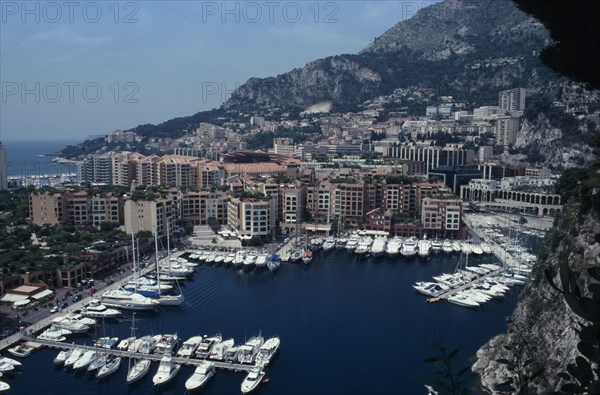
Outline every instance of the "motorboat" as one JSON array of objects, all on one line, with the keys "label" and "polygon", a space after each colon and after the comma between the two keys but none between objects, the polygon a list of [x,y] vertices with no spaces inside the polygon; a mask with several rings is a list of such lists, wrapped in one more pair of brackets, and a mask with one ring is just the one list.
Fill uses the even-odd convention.
[{"label": "motorboat", "polygon": [[213,346],[210,352],[209,357],[211,359],[220,360],[218,361],[223,360],[225,356],[231,347],[232,348],[234,345],[234,339],[228,339],[226,340],[221,342]]},{"label": "motorboat", "polygon": [[104,378],[114,373],[119,369],[122,358],[119,356],[114,355],[110,355],[107,359],[105,365],[100,368],[97,373],[97,378],[100,379]]},{"label": "motorboat", "polygon": [[235,258],[236,254],[234,253],[230,253],[226,255],[223,261],[223,264],[227,265],[232,264]]},{"label": "motorboat", "polygon": [[251,370],[248,374],[243,381],[241,385],[241,390],[242,394],[248,393],[256,389],[263,379],[265,375],[264,371],[260,370],[260,368],[256,368]]},{"label": "motorboat", "polygon": [[249,268],[253,267],[256,261],[257,257],[257,253],[255,252],[251,252],[247,254],[243,263],[244,264],[244,268]]},{"label": "motorboat", "polygon": [[207,358],[210,356],[211,350],[215,345],[219,344],[222,340],[222,336],[219,334],[211,337],[205,337],[199,344],[196,351],[195,355],[199,358]]},{"label": "motorboat", "polygon": [[94,346],[100,348],[111,349],[115,348],[119,341],[118,337],[101,337],[96,340]]},{"label": "motorboat", "polygon": [[96,371],[106,365],[109,355],[101,352],[98,352],[97,358],[88,365],[87,372],[92,372]]},{"label": "motorboat", "polygon": [[241,346],[233,346],[228,349],[223,358],[223,360],[229,362],[233,362],[237,361]]},{"label": "motorboat", "polygon": [[137,352],[144,354],[150,354],[154,349],[159,340],[161,339],[162,335],[156,335],[154,336],[145,336],[141,338],[141,342],[138,349],[137,348]]},{"label": "motorboat", "polygon": [[313,259],[313,252],[309,249],[305,249],[304,254],[302,257],[302,260],[304,264],[309,264]]},{"label": "motorboat", "polygon": [[100,302],[100,300],[94,299],[81,311],[81,315],[88,317],[97,318],[118,318],[122,313],[118,310],[109,308],[105,305]]},{"label": "motorboat", "polygon": [[106,291],[100,298],[102,303],[108,306],[121,308],[129,310],[152,310],[156,308],[159,302],[134,292],[127,291],[123,289],[121,289]]},{"label": "motorboat", "polygon": [[451,303],[461,306],[470,307],[479,307],[479,303],[475,302],[469,295],[462,292],[458,293],[446,299]]},{"label": "motorboat", "polygon": [[387,237],[383,236],[379,237],[376,237],[371,246],[370,250],[371,256],[376,257],[381,257],[384,253],[386,251]]},{"label": "motorboat", "polygon": [[483,252],[482,248],[478,245],[474,244],[473,246],[472,244],[472,251],[474,255],[480,256],[484,253]]},{"label": "motorboat", "polygon": [[281,257],[280,257],[282,262],[289,262],[291,258],[291,252],[289,250],[285,250],[281,255]]},{"label": "motorboat", "polygon": [[266,267],[268,258],[269,256],[266,254],[259,254],[256,259],[255,264],[257,268],[262,268]]},{"label": "motorboat", "polygon": [[324,240],[320,237],[315,237],[310,240],[309,247],[312,251],[316,251],[323,247]]},{"label": "motorboat", "polygon": [[188,358],[192,356],[202,341],[203,337],[201,336],[193,336],[184,342],[181,347],[177,352],[177,356],[182,357]]},{"label": "motorboat", "polygon": [[145,359],[138,359],[129,371],[127,375],[127,384],[132,384],[137,381],[144,377],[149,371],[151,364],[151,360]]},{"label": "motorboat", "polygon": [[194,372],[188,379],[185,383],[186,390],[190,391],[195,390],[200,388],[214,375],[215,371],[215,367],[213,362],[206,361],[202,361],[196,368]]},{"label": "motorboat", "polygon": [[263,345],[260,347],[255,359],[256,365],[261,367],[265,367],[269,364],[271,360],[278,350],[280,345],[280,341],[279,337],[272,337],[265,341]]},{"label": "motorboat", "polygon": [[0,381],[0,392],[5,392],[9,390],[10,390],[11,386],[7,383],[2,381]]},{"label": "motorboat", "polygon": [[60,351],[54,359],[54,364],[59,365],[60,365],[64,364],[66,359],[69,358],[69,357],[73,351],[72,349],[67,349],[69,350],[64,350]]},{"label": "motorboat", "polygon": [[336,245],[336,240],[332,237],[328,238],[323,242],[323,243],[322,247],[324,252],[328,252],[334,249]]},{"label": "motorboat", "polygon": [[14,347],[8,349],[7,351],[12,355],[16,357],[23,358],[30,356],[34,348],[30,346],[28,346],[25,342]]},{"label": "motorboat", "polygon": [[172,380],[179,371],[182,365],[177,364],[173,361],[171,357],[166,356],[161,359],[157,372],[153,377],[153,384],[157,386],[167,383]]},{"label": "motorboat", "polygon": [[337,250],[340,250],[346,248],[346,245],[348,241],[346,238],[337,238],[336,241],[335,246]]},{"label": "motorboat", "polygon": [[290,257],[290,261],[294,262],[298,262],[299,261],[303,258],[304,254],[304,249],[302,248],[297,248],[292,252]]},{"label": "motorboat", "polygon": [[469,254],[470,254],[473,252],[472,245],[467,242],[463,242],[461,246],[461,252],[466,255]]},{"label": "motorboat", "polygon": [[413,285],[414,289],[423,294],[429,296],[435,297],[447,292],[450,288],[449,286],[435,282],[418,282]]},{"label": "motorboat", "polygon": [[223,263],[224,263],[225,258],[226,256],[222,253],[217,253],[217,254],[214,261],[215,265],[219,265]]},{"label": "motorboat", "polygon": [[452,244],[452,251],[456,253],[461,252],[462,248],[461,243],[457,241],[454,241]]},{"label": "motorboat", "polygon": [[431,241],[431,248],[434,253],[439,253],[442,249],[443,243],[437,239]]},{"label": "motorboat", "polygon": [[89,331],[89,326],[72,320],[65,316],[59,317],[54,318],[51,322],[53,326],[57,328],[69,330],[73,333],[85,333]]},{"label": "motorboat", "polygon": [[154,349],[154,353],[159,354],[167,355],[171,355],[171,354],[178,345],[179,339],[177,334],[163,334],[157,343]]},{"label": "motorboat", "polygon": [[116,347],[117,350],[120,350],[127,351],[129,348],[133,343],[136,340],[135,337],[130,337],[120,341]]},{"label": "motorboat", "polygon": [[98,354],[96,350],[89,350],[84,352],[80,358],[73,364],[73,369],[76,370],[87,368],[98,356]]},{"label": "motorboat", "polygon": [[264,344],[264,338],[260,335],[251,338],[243,345],[240,347],[240,351],[238,357],[238,361],[241,363],[253,363],[254,360],[258,352],[260,347]]},{"label": "motorboat", "polygon": [[89,327],[95,326],[97,324],[97,320],[93,318],[87,317],[81,314],[72,313],[67,315],[66,314],[66,318],[74,322],[76,322],[80,323]]},{"label": "motorboat", "polygon": [[445,253],[452,253],[453,251],[452,243],[450,241],[446,240],[442,243],[442,251]]},{"label": "motorboat", "polygon": [[22,363],[14,359],[6,357],[0,357],[0,364],[5,363],[12,364],[10,365],[17,366],[22,366]]},{"label": "motorboat", "polygon": [[411,257],[416,255],[418,251],[418,246],[417,244],[413,238],[408,238],[410,239],[405,240],[400,251],[401,255],[405,257]]},{"label": "motorboat", "polygon": [[14,370],[15,368],[15,366],[9,363],[3,362],[1,363],[0,364],[0,372],[9,372]]},{"label": "motorboat", "polygon": [[278,254],[273,254],[269,256],[267,263],[267,265],[268,269],[272,272],[276,271],[280,266],[281,259]]},{"label": "motorboat", "polygon": [[483,253],[488,254],[492,253],[492,250],[489,244],[485,243],[482,243],[480,246],[483,252]]},{"label": "motorboat", "polygon": [[72,352],[68,358],[64,361],[65,368],[71,368],[79,358],[81,358],[85,351],[83,348],[76,347]]},{"label": "motorboat", "polygon": [[431,252],[432,246],[432,242],[425,238],[423,239],[418,241],[417,246],[418,250],[418,254],[419,256],[424,258],[429,256]]},{"label": "motorboat", "polygon": [[54,341],[58,342],[62,342],[66,340],[66,336],[71,334],[72,332],[68,330],[64,329],[57,328],[52,326],[37,336],[38,339]]},{"label": "motorboat", "polygon": [[245,255],[242,251],[238,251],[235,255],[235,257],[233,261],[232,262],[234,266],[238,267],[242,265],[244,265],[243,264],[245,260]]},{"label": "motorboat", "polygon": [[391,239],[387,244],[386,249],[386,254],[391,258],[395,258],[399,255],[400,251],[400,249],[402,246],[402,239],[396,236]]},{"label": "motorboat", "polygon": [[358,246],[358,244],[360,240],[360,236],[356,235],[358,234],[354,234],[350,236],[345,245],[345,248],[349,251],[355,251]]},{"label": "motorboat", "polygon": [[363,255],[369,253],[371,249],[371,245],[373,244],[373,240],[370,236],[366,236],[361,238],[354,252],[358,255]]}]

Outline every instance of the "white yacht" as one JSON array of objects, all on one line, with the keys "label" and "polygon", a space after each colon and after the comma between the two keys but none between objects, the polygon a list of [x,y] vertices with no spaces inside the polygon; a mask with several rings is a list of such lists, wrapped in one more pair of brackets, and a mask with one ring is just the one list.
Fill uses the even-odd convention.
[{"label": "white yacht", "polygon": [[395,236],[387,243],[386,250],[387,255],[392,258],[396,258],[399,254],[400,253],[400,249],[402,246],[402,239],[397,236]]},{"label": "white yacht", "polygon": [[85,333],[89,331],[89,326],[76,321],[72,320],[65,316],[61,316],[63,317],[58,317],[54,318],[51,322],[53,326],[57,328],[69,330],[73,333]]},{"label": "white yacht", "polygon": [[247,254],[243,263],[245,268],[249,268],[253,267],[256,261],[257,257],[257,253],[253,251],[251,251],[251,252]]},{"label": "white yacht", "polygon": [[345,245],[345,248],[349,251],[355,251],[357,247],[360,240],[360,236],[356,234],[354,234],[350,236]]},{"label": "white yacht", "polygon": [[212,359],[219,360],[223,360],[225,356],[231,347],[232,348],[234,345],[234,339],[228,339],[226,340],[221,342],[213,346],[210,352],[209,358]]},{"label": "white yacht", "polygon": [[29,346],[25,343],[21,343],[23,344],[19,344],[14,347],[7,349],[8,352],[12,355],[16,357],[23,358],[30,356],[32,351],[34,348],[30,346]]},{"label": "white yacht", "polygon": [[348,240],[345,238],[337,238],[336,241],[335,245],[336,249],[340,250],[346,248],[346,245]]},{"label": "white yacht", "polygon": [[171,357],[166,356],[161,359],[157,372],[153,378],[153,384],[157,386],[160,385],[165,384],[172,380],[179,371],[182,365],[177,364],[173,361]]},{"label": "white yacht", "polygon": [[440,295],[447,291],[451,288],[446,285],[434,282],[418,282],[412,287],[417,291],[425,295],[435,297]]},{"label": "white yacht", "polygon": [[83,348],[75,348],[70,355],[64,362],[65,368],[69,368],[73,366],[78,359],[81,358],[85,351]]},{"label": "white yacht", "polygon": [[304,255],[304,248],[297,248],[291,253],[290,260],[293,262],[297,262],[301,260]]},{"label": "white yacht", "polygon": [[259,254],[256,259],[255,264],[257,268],[262,268],[266,267],[268,256],[267,254]]},{"label": "white yacht", "polygon": [[64,329],[57,328],[53,326],[43,332],[37,337],[40,339],[53,341],[62,342],[66,340],[66,336],[71,334],[72,332],[68,330]]},{"label": "white yacht", "polygon": [[121,356],[111,355],[107,357],[105,365],[100,368],[97,373],[97,379],[101,379],[110,375],[114,373],[119,369],[121,361]]},{"label": "white yacht", "polygon": [[370,251],[372,256],[375,257],[381,257],[384,253],[386,251],[387,237],[383,236],[378,236],[380,237],[376,237],[371,246]]},{"label": "white yacht", "polygon": [[373,241],[370,237],[366,236],[361,238],[354,252],[358,255],[363,255],[369,252],[370,252]]},{"label": "white yacht", "polygon": [[88,317],[97,318],[116,318],[121,315],[121,311],[114,309],[110,309],[103,304],[97,299],[93,299],[87,306],[85,306],[81,312],[81,315]]},{"label": "white yacht", "polygon": [[155,309],[158,304],[158,301],[148,298],[134,292],[127,291],[120,289],[115,290],[111,290],[104,293],[100,298],[101,302],[107,306],[122,308],[130,310],[150,310]]},{"label": "white yacht", "polygon": [[255,359],[257,366],[264,367],[268,365],[275,354],[278,350],[280,345],[280,341],[279,337],[275,337],[267,339],[261,347],[260,347]]},{"label": "white yacht", "polygon": [[254,369],[248,373],[241,385],[241,390],[242,394],[248,393],[254,390],[261,383],[266,373],[258,368]]},{"label": "white yacht", "polygon": [[87,372],[93,372],[101,368],[106,365],[109,355],[101,352],[99,352],[96,359],[94,360],[88,365]]},{"label": "white yacht", "polygon": [[82,355],[73,365],[73,369],[76,370],[87,368],[98,356],[98,354],[96,350],[88,350],[90,351],[85,351]]},{"label": "white yacht", "polygon": [[454,241],[452,244],[452,248],[453,252],[458,253],[456,252],[461,252],[462,248],[461,243],[457,241]]},{"label": "white yacht", "polygon": [[418,241],[417,247],[418,249],[418,255],[421,257],[427,257],[430,255],[432,247],[432,242],[425,238],[423,239]]},{"label": "white yacht", "polygon": [[440,240],[436,239],[431,242],[431,247],[433,252],[435,253],[439,253],[442,249],[443,244]]},{"label": "white yacht", "polygon": [[236,255],[235,253],[230,253],[226,255],[223,262],[225,265],[229,265],[229,264],[233,263],[234,259],[235,259]]},{"label": "white yacht", "polygon": [[162,338],[162,335],[148,336],[150,335],[140,338],[141,342],[137,350],[137,352],[144,354],[150,354],[154,349],[159,340]]},{"label": "white yacht", "polygon": [[229,362],[233,362],[237,361],[241,346],[233,346],[228,349],[223,358],[223,360]]},{"label": "white yacht", "polygon": [[0,381],[0,392],[5,392],[9,390],[10,390],[11,386],[7,383],[2,381]]},{"label": "white yacht", "polygon": [[281,257],[281,262],[289,262],[291,258],[291,252],[288,250],[287,250],[282,253],[280,259]]},{"label": "white yacht", "polygon": [[245,258],[245,254],[240,249],[235,255],[235,257],[232,263],[234,266],[238,267],[242,265],[243,265]]},{"label": "white yacht", "polygon": [[448,240],[445,240],[442,244],[442,249],[444,253],[452,253],[453,251],[452,243]]},{"label": "white yacht", "polygon": [[328,237],[323,243],[322,247],[324,252],[328,252],[334,249],[336,245],[336,241],[335,238],[331,237]]},{"label": "white yacht", "polygon": [[414,238],[409,238],[403,242],[402,247],[400,251],[401,255],[405,257],[411,257],[416,255],[418,251],[418,247],[416,242],[415,242]]},{"label": "white yacht", "polygon": [[211,337],[205,337],[199,344],[196,351],[196,356],[199,358],[208,358],[211,353],[211,349],[222,341],[222,336],[219,334]]},{"label": "white yacht", "polygon": [[226,256],[225,254],[221,252],[222,253],[217,253],[217,256],[216,256],[214,261],[216,265],[218,265],[225,262],[224,261]]},{"label": "white yacht", "polygon": [[483,253],[488,254],[492,253],[492,250],[489,244],[485,243],[482,243],[480,246],[483,252]]},{"label": "white yacht", "polygon": [[479,303],[475,302],[470,296],[461,292],[458,293],[448,298],[447,300],[451,303],[462,306],[469,307],[479,307]]},{"label": "white yacht", "polygon": [[165,334],[161,336],[154,349],[154,353],[159,354],[167,355],[171,355],[171,354],[178,345],[179,339],[177,334]]},{"label": "white yacht", "polygon": [[467,242],[463,242],[461,246],[461,252],[464,254],[470,254],[473,252],[472,245]]},{"label": "white yacht", "polygon": [[252,363],[254,360],[258,352],[260,347],[264,344],[264,338],[260,335],[258,335],[249,339],[244,345],[240,347],[240,351],[238,357],[238,361],[241,363]]},{"label": "white yacht", "polygon": [[5,363],[12,364],[10,365],[17,366],[22,366],[22,363],[14,359],[6,357],[0,357],[0,364]]},{"label": "white yacht", "polygon": [[67,349],[69,350],[63,350],[58,353],[53,362],[55,363],[53,364],[59,365],[64,364],[64,363],[66,360],[71,354],[73,350],[71,349]]},{"label": "white yacht", "polygon": [[190,391],[195,390],[200,388],[214,375],[215,371],[214,362],[203,361],[196,368],[193,374],[188,379],[185,383],[186,390]]},{"label": "white yacht", "polygon": [[198,347],[198,346],[201,342],[203,338],[202,336],[194,336],[185,341],[182,345],[182,346],[177,353],[177,356],[181,357],[185,357],[188,358],[192,356]]},{"label": "white yacht", "polygon": [[145,359],[138,359],[129,371],[126,380],[127,384],[131,384],[137,381],[143,377],[147,374],[150,368],[151,364],[151,360]]}]

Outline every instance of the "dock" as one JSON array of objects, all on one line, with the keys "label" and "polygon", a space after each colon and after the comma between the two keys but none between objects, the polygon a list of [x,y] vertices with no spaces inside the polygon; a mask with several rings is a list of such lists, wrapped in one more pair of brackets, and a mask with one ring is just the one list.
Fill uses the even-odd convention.
[{"label": "dock", "polygon": [[[35,339],[24,335],[23,340],[35,342],[50,348],[61,350],[67,350],[77,348],[83,349],[87,351],[97,351],[100,353],[108,354],[125,358],[140,358],[158,362],[166,355],[158,354],[149,354],[113,349],[108,349],[91,346],[72,343],[66,343],[40,339]],[[243,364],[194,358],[190,358],[173,356],[172,359],[174,363],[191,366],[197,366],[206,361],[213,363],[216,368],[228,370],[237,372],[242,371],[249,372],[260,367],[252,364]],[[264,366],[259,368],[263,370]]]}]

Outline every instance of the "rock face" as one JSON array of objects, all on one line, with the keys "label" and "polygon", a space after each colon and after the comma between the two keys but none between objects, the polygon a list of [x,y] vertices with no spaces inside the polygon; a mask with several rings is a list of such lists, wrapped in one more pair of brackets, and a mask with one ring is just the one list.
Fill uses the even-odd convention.
[{"label": "rock face", "polygon": [[[260,110],[279,108],[300,110],[322,101],[331,101],[339,107],[353,106],[380,95],[388,94],[395,89],[417,84],[438,88],[442,94],[452,94],[470,103],[495,101],[498,90],[520,86],[536,89],[555,76],[548,73],[537,57],[537,53],[549,43],[549,36],[541,24],[516,8],[511,0],[448,0],[419,10],[412,18],[399,22],[357,55],[342,55],[314,61],[303,67],[275,77],[261,79],[253,78],[236,90],[224,105],[225,109]],[[489,95],[481,94],[490,91]]]},{"label": "rock face", "polygon": [[[571,269],[580,274],[579,280],[581,289],[586,289],[590,278],[587,274],[587,268],[600,265],[600,245],[596,240],[600,234],[600,221],[591,215],[586,216],[581,224],[577,218],[576,210],[570,208],[559,219],[556,227],[549,232],[530,281],[522,292],[517,307],[511,316],[507,333],[494,337],[477,352],[477,360],[471,370],[480,376],[483,389],[494,394],[494,385],[506,381],[510,376],[504,364],[496,362],[498,358],[510,358],[512,353],[505,349],[506,345],[525,344],[525,357],[534,359],[534,363],[530,366],[529,373],[540,367],[545,367],[544,374],[533,382],[533,393],[542,393],[547,391],[560,389],[561,382],[556,373],[566,371],[567,363],[573,362],[578,355],[577,344],[579,340],[576,330],[578,318],[569,308],[560,294],[550,286],[542,272],[546,268],[556,271],[560,260],[568,259]],[[560,280],[555,277],[555,283],[560,285]]]}]

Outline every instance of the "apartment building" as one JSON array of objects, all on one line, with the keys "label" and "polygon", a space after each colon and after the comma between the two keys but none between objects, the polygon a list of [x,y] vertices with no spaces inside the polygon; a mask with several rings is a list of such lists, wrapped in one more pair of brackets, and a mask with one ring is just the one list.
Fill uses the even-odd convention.
[{"label": "apartment building", "polygon": [[40,226],[45,224],[54,225],[61,223],[63,219],[63,215],[62,194],[51,194],[46,192],[44,193],[34,193],[29,196],[29,208],[30,218],[33,224]]},{"label": "apartment building", "polygon": [[231,198],[228,203],[228,225],[242,236],[255,237],[253,236],[264,237],[270,237],[272,232],[271,223],[272,202],[270,200],[254,199],[249,199]]},{"label": "apartment building", "polygon": [[334,191],[333,210],[335,215],[346,224],[353,226],[358,226],[363,223],[364,215],[365,184],[336,184],[336,187]]},{"label": "apartment building", "polygon": [[60,194],[38,193],[31,194],[29,200],[30,216],[32,223],[40,226],[46,224],[55,225],[59,223],[68,223],[76,225],[90,225],[99,226],[103,222],[116,222],[123,223],[123,203],[121,198],[110,193],[103,194],[89,195],[84,191],[77,192],[68,192]]},{"label": "apartment building", "polygon": [[425,231],[429,233],[430,237],[449,238],[457,238],[450,235],[456,236],[461,227],[462,215],[462,200],[454,198],[424,198],[421,210],[421,220]]},{"label": "apartment building", "polygon": [[159,238],[166,237],[168,233],[173,234],[175,223],[173,205],[173,201],[169,199],[139,200],[129,199],[125,201],[124,212],[125,233],[136,233],[142,231],[149,231],[154,233],[155,229]]}]

